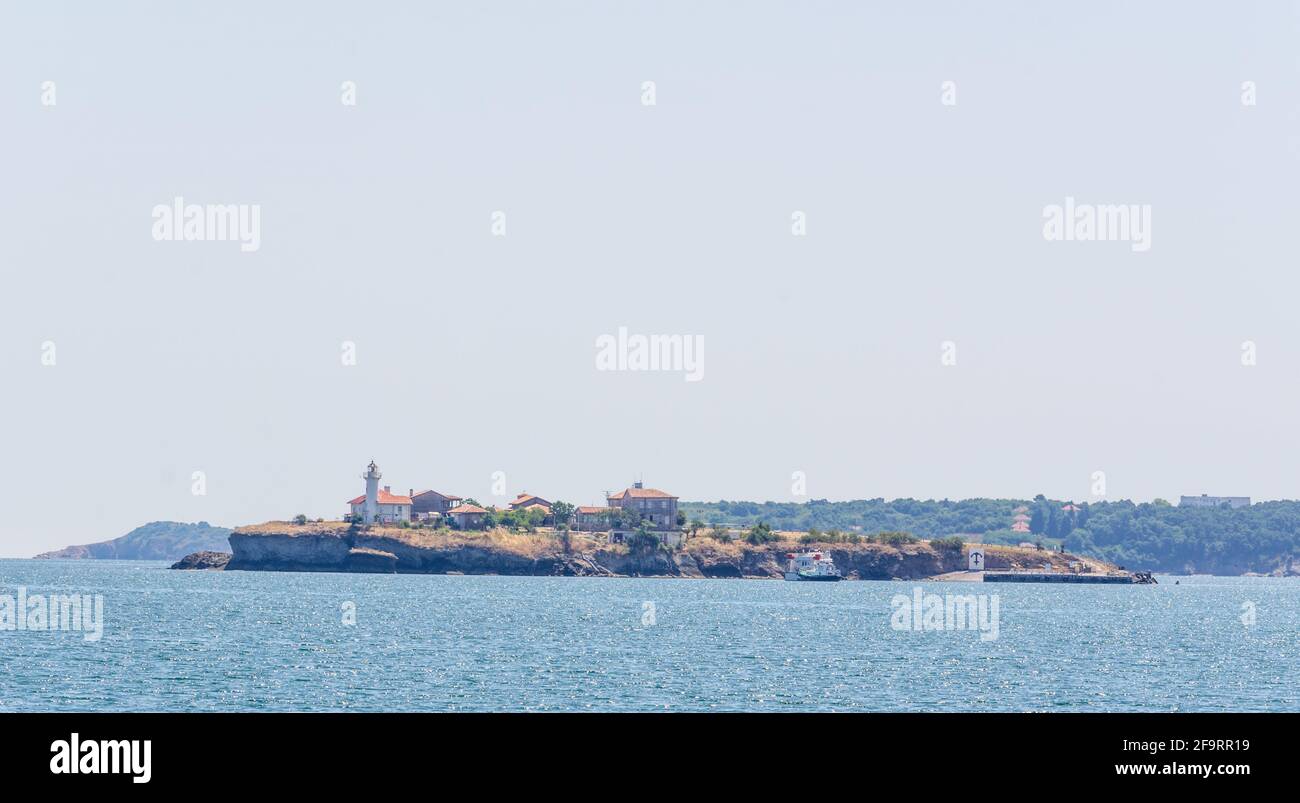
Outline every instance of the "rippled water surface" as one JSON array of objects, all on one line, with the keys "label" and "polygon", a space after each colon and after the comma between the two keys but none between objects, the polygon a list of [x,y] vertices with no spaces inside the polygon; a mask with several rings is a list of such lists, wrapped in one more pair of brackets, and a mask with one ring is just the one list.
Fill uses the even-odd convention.
[{"label": "rippled water surface", "polygon": [[[561,578],[171,571],[153,562],[0,560],[0,595],[65,593],[104,594],[103,639],[89,643],[77,632],[0,631],[0,666],[6,687],[0,710],[1154,710],[1300,710],[1300,578],[1162,578],[1159,586],[993,585],[895,582],[789,583],[778,581]],[[985,641],[972,631],[913,632],[891,629],[891,599],[919,587],[927,593],[997,593],[999,638]],[[355,625],[344,624],[346,602],[355,604]],[[1243,612],[1253,607],[1254,625],[1242,624]]]}]

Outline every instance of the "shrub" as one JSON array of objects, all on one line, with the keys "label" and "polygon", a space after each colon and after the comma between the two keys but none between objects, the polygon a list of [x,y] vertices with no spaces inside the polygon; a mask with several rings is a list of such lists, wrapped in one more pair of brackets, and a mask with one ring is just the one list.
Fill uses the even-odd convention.
[{"label": "shrub", "polygon": [[661,541],[658,535],[650,532],[643,527],[640,529],[627,535],[625,541],[631,553],[645,553],[657,551],[661,546]]},{"label": "shrub", "polygon": [[716,541],[723,543],[729,543],[733,541],[733,537],[729,530],[723,527],[716,525],[705,534]]},{"label": "shrub", "polygon": [[855,534],[845,534],[837,529],[821,532],[814,528],[810,528],[808,532],[799,538],[799,543],[806,545],[817,543],[826,544],[857,543],[862,539]]},{"label": "shrub", "polygon": [[913,544],[919,541],[917,537],[907,532],[890,531],[879,533],[875,538],[878,543],[891,546],[899,546],[905,544]]},{"label": "shrub", "polygon": [[964,542],[959,536],[954,535],[942,538],[932,539],[930,542],[931,547],[937,550],[941,550],[956,551],[961,549]]},{"label": "shrub", "polygon": [[753,525],[745,537],[746,542],[752,545],[763,545],[778,540],[778,536],[773,532],[770,526],[764,522]]}]

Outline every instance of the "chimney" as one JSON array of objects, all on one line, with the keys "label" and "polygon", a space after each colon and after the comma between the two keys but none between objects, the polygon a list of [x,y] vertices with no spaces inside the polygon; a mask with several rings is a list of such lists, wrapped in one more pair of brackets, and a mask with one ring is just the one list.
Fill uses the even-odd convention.
[{"label": "chimney", "polygon": [[414,491],[412,487],[408,492],[408,496],[413,498],[414,496]]},{"label": "chimney", "polygon": [[642,489],[643,487],[643,483],[639,480],[635,482],[633,487],[637,489]]},{"label": "chimney", "polygon": [[384,491],[391,494],[391,486],[385,485],[384,487]]}]

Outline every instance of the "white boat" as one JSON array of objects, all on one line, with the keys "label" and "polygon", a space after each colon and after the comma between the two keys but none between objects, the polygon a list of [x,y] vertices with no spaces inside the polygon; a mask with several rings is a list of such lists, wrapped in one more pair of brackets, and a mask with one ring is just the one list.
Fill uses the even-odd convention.
[{"label": "white boat", "polygon": [[784,576],[786,581],[838,581],[843,579],[839,570],[835,565],[832,559],[820,552],[806,552],[804,553],[787,553],[788,565]]}]

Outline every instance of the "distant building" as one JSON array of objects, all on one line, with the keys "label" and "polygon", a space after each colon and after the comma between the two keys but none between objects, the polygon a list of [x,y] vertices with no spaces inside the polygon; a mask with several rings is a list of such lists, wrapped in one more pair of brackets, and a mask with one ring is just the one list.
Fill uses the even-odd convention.
[{"label": "distant building", "polygon": [[1251,503],[1249,497],[1210,496],[1203,494],[1197,496],[1180,496],[1179,507],[1218,507],[1225,504],[1232,508],[1248,507]]},{"label": "distant building", "polygon": [[483,527],[488,510],[473,504],[462,504],[450,509],[449,514],[460,529],[479,529]]},{"label": "distant building", "polygon": [[544,511],[546,515],[550,516],[552,506],[550,502],[540,497],[525,493],[520,493],[507,507],[511,510],[521,510],[533,507],[541,507]]},{"label": "distant building", "polygon": [[574,518],[574,528],[580,531],[601,531],[610,529],[610,524],[612,508],[595,506],[580,506],[575,509]]},{"label": "distant building", "polygon": [[609,507],[637,510],[652,529],[668,530],[677,529],[678,498],[661,490],[650,488],[644,488],[642,482],[636,482],[632,487],[608,497]]},{"label": "distant building", "polygon": [[412,502],[412,515],[418,519],[429,518],[433,513],[446,517],[457,503],[464,501],[459,496],[443,494],[433,490],[426,490],[416,493],[412,490],[411,496]]},{"label": "distant building", "polygon": [[411,517],[412,499],[408,496],[399,496],[392,494],[390,485],[378,489],[378,482],[382,475],[376,464],[372,461],[367,468],[367,473],[361,476],[366,482],[366,493],[349,501],[352,516],[360,516],[363,523],[394,523],[400,521],[410,521]]}]

